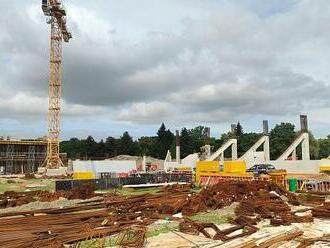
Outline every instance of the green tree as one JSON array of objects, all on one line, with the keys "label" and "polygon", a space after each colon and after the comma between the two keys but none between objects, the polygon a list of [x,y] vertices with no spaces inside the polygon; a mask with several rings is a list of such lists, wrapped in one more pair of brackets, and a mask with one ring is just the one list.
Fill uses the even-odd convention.
[{"label": "green tree", "polygon": [[241,134],[240,139],[239,137],[238,148],[238,155],[239,157],[243,155],[246,152],[260,139],[261,135],[261,134],[250,132],[252,133],[247,133]]},{"label": "green tree", "polygon": [[118,152],[119,140],[115,139],[117,138],[111,137],[110,136],[106,138],[105,145],[105,149],[106,157],[113,157],[118,155]]},{"label": "green tree", "polygon": [[67,153],[68,158],[73,159],[80,158],[82,153],[82,141],[77,138],[71,138],[70,140],[66,141],[62,141],[60,144],[60,152],[63,153]]},{"label": "green tree", "polygon": [[183,158],[189,155],[190,154],[194,153],[194,150],[193,139],[191,135],[186,128],[183,128],[181,131],[180,137],[181,151],[181,158]]},{"label": "green tree", "polygon": [[86,140],[85,141],[85,153],[89,159],[94,158],[97,153],[98,148],[97,143],[92,136],[88,136]]},{"label": "green tree", "polygon": [[162,159],[164,159],[166,156],[167,151],[170,150],[172,144],[174,139],[174,134],[168,129],[166,129],[166,127],[164,123],[162,123],[157,133],[157,136],[159,144],[158,157]]},{"label": "green tree", "polygon": [[270,142],[271,152],[270,150],[271,159],[277,159],[287,148],[295,139],[296,135],[295,130],[294,132],[295,127],[293,124],[289,123],[280,123],[282,124],[278,124],[271,130],[270,135]]},{"label": "green tree", "polygon": [[133,141],[133,139],[126,130],[120,138],[119,141],[118,153],[124,155],[133,155],[131,156],[137,155],[139,154],[139,150],[138,143]]},{"label": "green tree", "polygon": [[196,152],[200,152],[200,148],[205,145],[208,137],[207,128],[208,127],[202,126],[198,126],[189,130],[188,131],[191,137],[192,141],[193,151]]},{"label": "green tree", "polygon": [[102,138],[99,143],[97,145],[97,150],[94,156],[98,158],[99,159],[104,159],[106,157],[105,150],[105,144]]},{"label": "green tree", "polygon": [[144,136],[140,138],[139,137],[138,141],[140,149],[141,154],[139,155],[144,155],[151,156],[157,158],[158,158],[159,154],[159,143],[157,137],[150,137]]},{"label": "green tree", "polygon": [[243,129],[240,123],[241,122],[238,122],[235,128],[235,129],[234,133],[236,138],[238,139],[242,136],[244,132],[243,133]]},{"label": "green tree", "polygon": [[319,157],[320,159],[329,157],[330,155],[330,135],[328,135],[327,138],[323,139],[319,139],[318,141],[319,153]]}]

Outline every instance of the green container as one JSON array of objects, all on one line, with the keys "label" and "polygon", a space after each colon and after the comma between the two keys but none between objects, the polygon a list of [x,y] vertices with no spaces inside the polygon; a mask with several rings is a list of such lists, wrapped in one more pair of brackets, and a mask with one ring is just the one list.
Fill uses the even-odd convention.
[{"label": "green container", "polygon": [[297,188],[297,179],[289,179],[289,191],[294,192],[296,192]]}]

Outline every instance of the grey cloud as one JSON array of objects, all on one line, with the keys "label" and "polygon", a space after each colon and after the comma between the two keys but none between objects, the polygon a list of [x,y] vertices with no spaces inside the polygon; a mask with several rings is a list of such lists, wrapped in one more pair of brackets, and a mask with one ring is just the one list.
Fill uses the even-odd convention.
[{"label": "grey cloud", "polygon": [[[322,0],[317,2],[307,1],[256,1],[220,1],[216,3],[212,1],[156,1],[148,8],[147,1],[135,2],[110,3],[99,1],[71,1],[68,5],[69,21],[74,37],[71,43],[64,46],[63,92],[66,105],[80,106],[75,114],[87,109],[100,108],[102,112],[115,113],[110,117],[114,120],[136,123],[157,123],[161,119],[168,119],[174,122],[194,122],[199,120],[214,122],[228,122],[239,117],[250,117],[255,114],[274,116],[289,114],[294,115],[303,110],[308,112],[318,108],[329,107],[330,101],[326,94],[329,77],[327,67],[330,55],[326,53],[330,35],[327,27],[330,20],[330,1]],[[0,35],[0,85],[3,90],[0,95],[9,100],[9,95],[23,92],[35,97],[46,99],[47,95],[48,61],[48,28],[40,10],[39,18],[33,1],[24,1],[23,8],[12,1],[6,1],[6,8],[11,10],[0,16],[0,21],[3,31]],[[312,61],[319,60],[323,63],[323,68],[309,61],[310,57]],[[121,16],[127,14],[127,20]]]}]

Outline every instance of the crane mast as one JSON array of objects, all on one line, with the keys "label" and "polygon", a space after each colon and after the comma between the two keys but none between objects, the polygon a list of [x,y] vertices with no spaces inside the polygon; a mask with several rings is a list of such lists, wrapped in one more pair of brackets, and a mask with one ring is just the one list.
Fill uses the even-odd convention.
[{"label": "crane mast", "polygon": [[62,41],[67,42],[72,38],[71,34],[68,30],[66,24],[66,12],[60,0],[42,0],[42,9],[46,17],[47,15],[47,23],[51,25],[50,48],[50,66],[49,85],[48,108],[48,138],[47,155],[45,163],[46,168],[57,168],[63,165],[59,155],[60,125],[61,104],[62,88]]}]

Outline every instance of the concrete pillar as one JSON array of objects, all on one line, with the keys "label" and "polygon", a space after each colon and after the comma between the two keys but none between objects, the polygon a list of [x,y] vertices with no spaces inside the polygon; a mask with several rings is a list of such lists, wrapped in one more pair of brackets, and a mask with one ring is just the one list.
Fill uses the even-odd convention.
[{"label": "concrete pillar", "polygon": [[231,133],[233,133],[234,135],[236,128],[236,124],[231,124]]},{"label": "concrete pillar", "polygon": [[237,152],[237,139],[236,142],[233,143],[231,147],[231,154],[232,152],[231,156],[232,154],[232,160],[237,160],[238,157]]},{"label": "concrete pillar", "polygon": [[206,135],[206,140],[205,144],[208,145],[210,145],[210,127],[206,127],[205,129]]},{"label": "concrete pillar", "polygon": [[268,120],[263,120],[263,133],[264,135],[268,135],[269,133],[269,131]]},{"label": "concrete pillar", "polygon": [[301,131],[304,132],[308,132],[308,124],[307,115],[300,115],[300,121]]},{"label": "concrete pillar", "polygon": [[309,138],[309,134],[307,133],[304,134],[304,139],[302,143],[302,160],[310,160],[310,155]]},{"label": "concrete pillar", "polygon": [[146,157],[144,154],[142,162],[142,171],[145,172],[146,172]]},{"label": "concrete pillar", "polygon": [[172,162],[172,157],[170,152],[168,149],[167,154],[165,160],[165,162]]},{"label": "concrete pillar", "polygon": [[210,158],[211,154],[211,146],[209,145],[205,145],[205,150],[206,158]]},{"label": "concrete pillar", "polygon": [[223,164],[225,159],[224,156],[224,152],[222,152],[220,156],[221,165],[222,164]]},{"label": "concrete pillar", "polygon": [[270,161],[270,147],[269,140],[269,136],[265,136],[265,140],[263,144],[264,155],[265,157],[265,161]]},{"label": "concrete pillar", "polygon": [[205,129],[206,134],[205,149],[206,159],[210,158],[211,154],[210,138],[210,127],[206,127],[206,131]]},{"label": "concrete pillar", "polygon": [[180,139],[179,132],[180,131],[176,130],[176,161],[179,165],[181,163],[180,156]]}]

